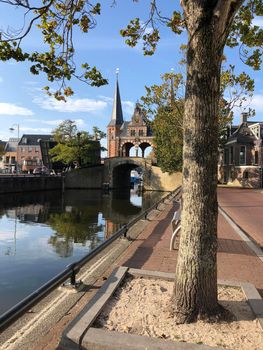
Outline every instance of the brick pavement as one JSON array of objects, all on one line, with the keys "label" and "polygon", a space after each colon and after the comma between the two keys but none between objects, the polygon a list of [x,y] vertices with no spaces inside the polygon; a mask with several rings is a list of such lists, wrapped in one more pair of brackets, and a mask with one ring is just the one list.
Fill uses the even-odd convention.
[{"label": "brick pavement", "polygon": [[[156,270],[166,272],[175,272],[178,250],[169,251],[169,248],[172,230],[170,223],[174,210],[172,205],[169,205],[166,210],[161,213],[157,220],[152,221],[138,238],[127,250],[118,262],[118,265],[122,265],[135,268],[140,268],[150,270]],[[263,297],[263,263],[239,236],[227,222],[222,215],[219,215],[218,222],[218,278],[231,280],[252,282],[256,287]],[[176,248],[179,244],[177,238]]]}]

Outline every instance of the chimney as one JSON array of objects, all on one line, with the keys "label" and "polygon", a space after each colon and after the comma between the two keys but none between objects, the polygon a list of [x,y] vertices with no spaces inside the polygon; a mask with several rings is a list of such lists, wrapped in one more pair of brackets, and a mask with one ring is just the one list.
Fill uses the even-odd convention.
[{"label": "chimney", "polygon": [[247,122],[248,114],[249,113],[244,112],[242,114],[241,112],[240,119],[240,124],[246,123]]}]

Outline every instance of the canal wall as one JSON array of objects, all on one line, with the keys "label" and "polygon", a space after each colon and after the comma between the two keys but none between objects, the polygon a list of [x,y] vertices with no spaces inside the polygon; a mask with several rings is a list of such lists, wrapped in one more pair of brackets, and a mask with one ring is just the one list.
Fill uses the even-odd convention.
[{"label": "canal wall", "polygon": [[160,167],[154,166],[149,166],[151,167],[146,167],[145,170],[143,181],[143,186],[145,190],[166,191],[172,191],[176,188],[182,185],[182,173],[178,172],[170,174],[167,172],[163,172]]},{"label": "canal wall", "polygon": [[[87,168],[75,169],[71,171],[65,175],[64,184],[64,189],[99,189],[103,188],[103,183],[108,182],[111,188],[114,181],[109,180],[115,175],[115,182],[118,182],[118,172],[114,172],[114,165],[110,168],[104,165],[100,165]],[[143,187],[145,190],[160,191],[172,191],[176,188],[180,186],[182,182],[182,174],[179,172],[171,174],[164,172],[157,166],[148,165],[144,167]],[[129,185],[130,175],[130,169],[123,169],[126,170],[127,175],[125,178],[125,171],[121,173],[122,179],[126,181],[127,186]]]},{"label": "canal wall", "polygon": [[103,185],[104,170],[104,166],[102,165],[97,165],[99,166],[87,167],[88,168],[75,169],[69,172],[65,175],[64,182],[64,188],[67,189],[101,189]]},{"label": "canal wall", "polygon": [[0,175],[0,194],[26,192],[35,191],[58,190],[62,190],[62,177],[56,176],[42,176],[24,175],[26,176],[20,175],[8,176]]}]

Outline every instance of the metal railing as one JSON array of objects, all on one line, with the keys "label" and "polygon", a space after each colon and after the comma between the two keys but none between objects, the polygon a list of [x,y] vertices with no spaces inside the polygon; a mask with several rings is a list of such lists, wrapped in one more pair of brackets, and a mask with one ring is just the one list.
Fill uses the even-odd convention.
[{"label": "metal railing", "polygon": [[166,200],[178,196],[181,190],[181,187],[179,187],[173,191],[169,192],[169,194],[163,197],[157,202],[121,228],[109,238],[103,242],[78,261],[67,266],[67,268],[29,295],[10,309],[0,316],[0,332],[4,329],[11,323],[14,321],[25,311],[58,286],[64,282],[68,279],[70,279],[71,284],[75,285],[76,279],[76,274],[79,272],[80,268],[88,262],[115,240],[121,236],[127,237],[127,233],[130,227],[131,227],[138,221],[142,219],[147,219],[147,215],[154,209],[158,209],[158,206]]}]

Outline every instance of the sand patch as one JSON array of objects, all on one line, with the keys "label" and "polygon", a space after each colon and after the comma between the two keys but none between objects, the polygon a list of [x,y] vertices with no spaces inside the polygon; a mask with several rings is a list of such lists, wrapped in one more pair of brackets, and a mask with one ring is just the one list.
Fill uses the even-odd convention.
[{"label": "sand patch", "polygon": [[113,330],[121,332],[175,340],[177,341],[225,347],[229,349],[246,350],[263,350],[263,333],[249,306],[241,289],[230,287],[219,287],[219,300],[222,305],[233,313],[237,320],[232,322],[208,323],[201,321],[191,324],[175,325],[173,318],[168,315],[166,308],[169,303],[172,294],[173,286],[173,282],[161,280],[142,278],[127,278],[123,286],[119,288],[107,304],[103,311],[97,319],[95,327],[102,327],[109,330]]}]

